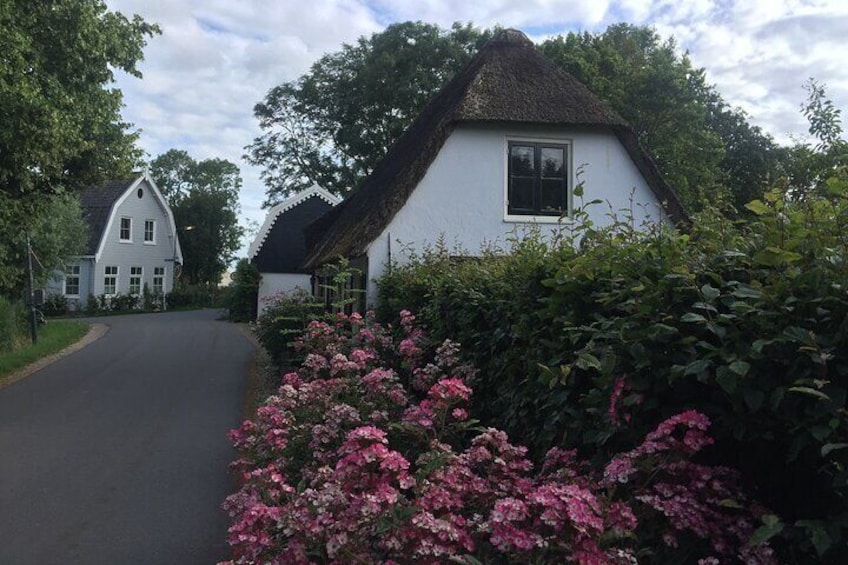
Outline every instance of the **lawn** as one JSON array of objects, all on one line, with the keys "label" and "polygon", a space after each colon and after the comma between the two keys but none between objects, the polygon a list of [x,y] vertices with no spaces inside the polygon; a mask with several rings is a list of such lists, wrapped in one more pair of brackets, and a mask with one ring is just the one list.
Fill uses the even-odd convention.
[{"label": "lawn", "polygon": [[82,338],[88,330],[88,324],[69,320],[51,320],[46,324],[39,327],[38,342],[34,345],[30,343],[15,350],[0,352],[0,384],[3,378],[20,369],[38,360],[58,352]]}]

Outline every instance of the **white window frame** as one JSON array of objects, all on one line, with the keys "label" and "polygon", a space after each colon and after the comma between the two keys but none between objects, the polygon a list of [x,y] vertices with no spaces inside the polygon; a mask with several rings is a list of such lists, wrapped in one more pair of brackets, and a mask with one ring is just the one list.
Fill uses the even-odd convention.
[{"label": "white window frame", "polygon": [[[131,295],[139,295],[142,293],[143,285],[143,266],[131,266],[130,270],[128,292]],[[136,286],[136,291],[132,288]]]},{"label": "white window frame", "polygon": [[[80,289],[81,269],[79,264],[75,265],[66,265],[65,270],[65,277],[63,283],[63,293],[65,296],[78,298],[80,295]],[[76,278],[77,293],[68,293],[68,280],[71,278]]]},{"label": "white window frame", "polygon": [[[503,217],[505,222],[549,224],[562,224],[573,220],[573,191],[575,184],[575,179],[573,163],[573,139],[557,137],[536,137],[513,135],[507,135],[504,139],[502,152],[503,160]],[[566,215],[562,216],[542,215],[532,215],[510,214],[509,209],[509,179],[510,143],[520,143],[549,144],[567,147],[567,156],[566,160],[567,174]]]},{"label": "white window frame", "polygon": [[[109,265],[104,267],[103,294],[107,296],[115,296],[119,290],[119,274],[120,270],[119,266]],[[110,279],[114,279],[112,292],[107,292],[108,283],[106,282]],[[110,269],[114,269],[114,273],[109,273]]]},{"label": "white window frame", "polygon": [[[132,217],[121,217],[119,223],[119,241],[125,243],[132,243]],[[128,223],[128,237],[126,238],[123,237],[124,233],[124,223],[126,220]]]},{"label": "white window frame", "polygon": [[152,281],[153,285],[152,291],[156,294],[165,294],[165,283],[166,267],[154,267],[154,272]]},{"label": "white window frame", "polygon": [[[145,219],[143,241],[145,245],[156,245],[156,220],[152,219]],[[148,226],[150,226],[150,230],[148,232]],[[150,235],[150,239],[148,239],[148,234]]]}]

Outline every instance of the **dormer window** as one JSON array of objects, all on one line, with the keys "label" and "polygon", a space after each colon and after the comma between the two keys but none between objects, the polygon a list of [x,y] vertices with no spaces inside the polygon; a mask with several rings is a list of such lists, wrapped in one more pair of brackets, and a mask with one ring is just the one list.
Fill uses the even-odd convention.
[{"label": "dormer window", "polygon": [[527,221],[555,221],[568,213],[569,175],[569,143],[510,140],[507,145],[507,162],[506,211],[507,219]]},{"label": "dormer window", "polygon": [[120,225],[119,238],[121,242],[131,242],[132,226],[132,219],[128,217],[122,217],[120,220]]}]

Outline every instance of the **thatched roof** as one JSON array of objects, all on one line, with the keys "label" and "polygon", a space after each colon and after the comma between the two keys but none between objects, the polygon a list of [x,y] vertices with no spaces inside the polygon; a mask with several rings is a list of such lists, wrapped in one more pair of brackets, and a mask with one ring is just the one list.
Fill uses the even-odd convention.
[{"label": "thatched roof", "polygon": [[456,77],[452,79],[429,103],[360,186],[341,204],[307,229],[307,241],[310,248],[304,263],[305,268],[314,268],[342,257],[362,256],[369,245],[388,225],[421,180],[455,126],[460,123],[499,123],[586,127],[614,132],[649,185],[673,219],[686,221],[687,216],[676,196],[660,175],[652,160],[639,145],[634,131],[620,116],[582,84],[548,60],[521,31],[504,30],[491,39]]}]

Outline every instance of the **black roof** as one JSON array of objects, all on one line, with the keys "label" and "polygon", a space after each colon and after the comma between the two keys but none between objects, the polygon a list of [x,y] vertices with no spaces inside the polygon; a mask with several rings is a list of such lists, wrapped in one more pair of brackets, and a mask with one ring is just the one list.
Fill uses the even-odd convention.
[{"label": "black roof", "polygon": [[90,187],[82,191],[80,198],[84,216],[89,228],[89,241],[84,254],[91,255],[96,255],[102,237],[110,216],[112,208],[117,201],[139,178],[109,181],[102,185]]},{"label": "black roof", "polygon": [[314,268],[342,257],[360,256],[403,207],[457,123],[499,123],[580,126],[614,132],[653,191],[675,221],[689,221],[677,197],[661,176],[652,159],[641,147],[632,128],[611,108],[582,84],[546,58],[521,31],[503,30],[491,39],[472,59],[428,104],[419,116],[400,137],[372,172],[346,200],[307,229],[309,248],[304,267]]},{"label": "black roof", "polygon": [[316,194],[300,202],[295,206],[283,212],[277,214],[251,260],[261,273],[307,273],[300,267],[306,255],[306,245],[304,237],[304,228],[330,210],[334,206]]}]

